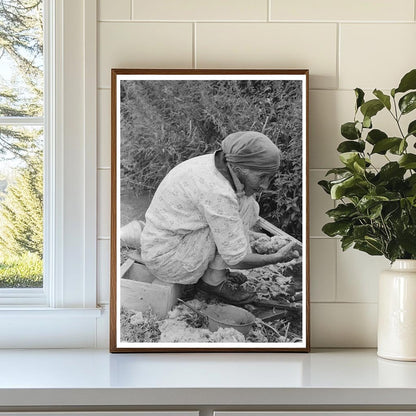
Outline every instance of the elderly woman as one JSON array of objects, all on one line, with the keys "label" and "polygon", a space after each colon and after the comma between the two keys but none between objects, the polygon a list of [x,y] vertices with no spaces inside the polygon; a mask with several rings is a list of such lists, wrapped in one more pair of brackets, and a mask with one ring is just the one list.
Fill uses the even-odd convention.
[{"label": "elderly woman", "polygon": [[202,291],[213,294],[229,303],[238,304],[249,303],[255,295],[230,282],[230,269],[250,269],[289,260],[297,255],[293,244],[289,244],[278,252],[273,254],[259,254],[251,252],[249,241],[249,230],[258,221],[259,207],[253,196],[257,192],[267,189],[280,164],[280,151],[269,138],[258,132],[247,131],[230,134],[222,141],[222,148],[214,153],[196,157],[186,161],[173,168],[161,182],[146,213],[146,223],[141,238],[141,251],[143,260],[150,271],[159,279],[166,282],[184,284],[198,283],[197,287]]}]

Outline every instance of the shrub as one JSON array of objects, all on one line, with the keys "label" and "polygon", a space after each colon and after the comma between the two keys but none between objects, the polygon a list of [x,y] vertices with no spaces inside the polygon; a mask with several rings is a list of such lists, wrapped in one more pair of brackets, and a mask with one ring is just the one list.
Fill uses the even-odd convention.
[{"label": "shrub", "polygon": [[272,139],[282,151],[282,168],[269,191],[261,196],[262,215],[279,227],[300,239],[301,234],[302,210],[301,204],[302,180],[302,99],[301,82],[297,81],[121,81],[121,191],[139,194],[146,192],[154,192],[163,177],[177,164],[192,157],[211,152],[219,148],[222,140],[232,132],[248,130],[260,131]]},{"label": "shrub", "polygon": [[0,246],[1,252],[11,254],[21,255],[27,252],[35,253],[41,259],[43,255],[43,180],[42,157],[39,155],[30,160],[29,164],[18,171],[15,183],[7,187],[4,199],[0,204]]},{"label": "shrub", "polygon": [[0,288],[31,288],[42,287],[43,283],[43,267],[42,260],[36,254],[30,253],[26,253],[20,256],[12,255],[4,255],[0,256]]}]

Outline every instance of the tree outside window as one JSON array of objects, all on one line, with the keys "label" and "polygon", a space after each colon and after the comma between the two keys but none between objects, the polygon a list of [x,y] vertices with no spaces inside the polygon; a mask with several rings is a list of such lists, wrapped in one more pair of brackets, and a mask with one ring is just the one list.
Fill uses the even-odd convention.
[{"label": "tree outside window", "polygon": [[39,0],[0,0],[0,288],[28,288],[43,287],[43,150],[44,112],[43,88],[44,81],[43,34],[43,2]]}]

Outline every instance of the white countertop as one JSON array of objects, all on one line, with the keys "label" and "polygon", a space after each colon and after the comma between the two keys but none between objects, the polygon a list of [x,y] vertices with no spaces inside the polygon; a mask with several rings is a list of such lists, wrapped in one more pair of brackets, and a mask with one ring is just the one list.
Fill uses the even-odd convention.
[{"label": "white countertop", "polygon": [[104,350],[0,350],[0,407],[33,406],[86,406],[93,405],[108,406],[197,405],[284,405],[288,406],[312,404],[327,405],[416,405],[416,363],[397,362],[378,358],[375,350],[316,350],[310,353],[221,353],[159,353],[111,354]]}]

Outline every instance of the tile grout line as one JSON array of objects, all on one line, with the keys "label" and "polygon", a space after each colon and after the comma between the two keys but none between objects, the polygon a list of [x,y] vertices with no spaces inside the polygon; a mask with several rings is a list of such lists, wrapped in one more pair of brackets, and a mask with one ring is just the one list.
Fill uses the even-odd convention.
[{"label": "tile grout line", "polygon": [[339,89],[340,85],[340,73],[341,61],[340,63],[341,55],[341,44],[340,46],[341,36],[340,32],[341,28],[341,24],[339,23],[337,23],[337,30],[336,39],[337,45],[336,64],[337,84],[337,90]]},{"label": "tile grout line", "polygon": [[271,0],[267,0],[267,22],[271,22]]},{"label": "tile grout line", "polygon": [[336,244],[334,244],[334,253],[333,253],[335,261],[335,274],[334,279],[335,277],[334,288],[334,302],[337,303],[338,303],[338,299],[337,301],[338,295],[337,296],[338,290],[338,259],[337,252],[338,254],[338,249],[337,245],[340,244],[340,241],[336,240]]},{"label": "tile grout line", "polygon": [[311,301],[312,304],[316,304],[333,305],[337,306],[340,305],[376,305],[379,303],[376,301],[342,301],[338,302],[324,301]]},{"label": "tile grout line", "polygon": [[132,22],[133,18],[133,1],[135,0],[130,0],[130,19]]},{"label": "tile grout line", "polygon": [[197,37],[196,39],[197,33],[197,23],[193,21],[192,30],[192,68],[196,69],[197,67],[197,62],[196,45]]},{"label": "tile grout line", "polygon": [[361,21],[347,20],[343,21],[339,20],[270,20],[266,19],[254,19],[250,20],[238,19],[230,20],[232,19],[219,20],[221,19],[200,20],[184,19],[185,20],[173,19],[136,19],[132,20],[128,19],[101,19],[96,21],[99,23],[194,23],[192,22],[199,23],[268,23],[291,24],[306,24],[310,25],[321,24],[344,24],[367,25],[373,24],[374,25],[392,24],[404,25],[402,24],[414,25],[414,20],[392,21],[387,20],[371,21]]}]

